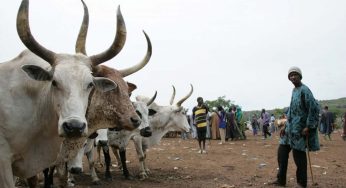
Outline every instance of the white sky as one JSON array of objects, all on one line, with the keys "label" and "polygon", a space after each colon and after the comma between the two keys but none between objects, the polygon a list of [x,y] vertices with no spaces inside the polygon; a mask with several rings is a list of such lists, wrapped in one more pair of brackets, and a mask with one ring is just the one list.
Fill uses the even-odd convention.
[{"label": "white sky", "polygon": [[[116,9],[120,4],[128,32],[126,44],[120,54],[105,64],[120,69],[136,64],[145,56],[146,44],[142,30],[146,31],[150,37],[153,45],[153,54],[150,63],[140,71],[125,78],[139,86],[133,96],[140,95],[152,96],[157,89],[158,93],[157,103],[164,105],[169,103],[173,85],[177,88],[176,101],[188,93],[190,82],[194,87],[194,93],[183,105],[191,110],[196,103],[196,97],[201,96],[206,100],[214,100],[223,95],[242,106],[244,110],[252,110],[281,108],[289,105],[292,85],[287,78],[287,70],[293,65],[301,67],[303,74],[303,83],[309,86],[317,99],[322,100],[346,97],[345,83],[346,79],[346,1],[340,0],[185,0],[86,0],[89,10],[90,22],[86,48],[89,55],[104,51],[113,42],[116,26]],[[82,3],[78,0],[31,0],[29,9],[31,30],[38,43],[55,52],[74,53],[75,43],[83,15]],[[21,0],[7,0],[0,8],[0,62],[8,61],[16,56],[25,48],[17,35],[15,21]]]}]

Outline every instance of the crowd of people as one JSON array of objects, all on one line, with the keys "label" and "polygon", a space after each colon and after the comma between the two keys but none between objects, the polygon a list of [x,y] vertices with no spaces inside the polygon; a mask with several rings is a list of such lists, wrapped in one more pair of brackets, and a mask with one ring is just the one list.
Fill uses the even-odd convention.
[{"label": "crowd of people", "polygon": [[[254,136],[263,136],[262,140],[270,138],[272,134],[278,131],[276,120],[274,114],[269,115],[264,108],[259,115],[255,114],[254,113],[250,121],[243,121],[243,113],[240,107],[236,105],[232,106],[228,109],[221,106],[214,107],[210,109],[203,102],[203,98],[198,96],[197,101],[199,101],[197,106],[193,110],[192,115],[187,115],[188,121],[191,127],[191,134],[192,138],[198,139],[198,133],[203,134],[203,138],[200,138],[202,144],[204,139],[220,140],[219,144],[223,144],[229,140],[233,141],[240,140],[245,140],[246,136],[245,131],[251,129]],[[188,137],[186,133],[181,133],[181,137],[186,140]],[[286,119],[286,115],[282,114],[278,120]],[[203,153],[203,147],[202,150]]]},{"label": "crowd of people", "polygon": [[[233,106],[226,110],[221,106],[214,107],[210,110],[204,102],[203,104],[203,98],[198,96],[197,101],[198,105],[193,108],[191,116],[187,115],[188,120],[191,126],[191,134],[193,138],[198,138],[199,142],[201,153],[205,152],[205,147],[204,147],[206,139],[220,140],[219,144],[223,144],[229,140],[239,140],[246,139],[245,131],[246,129],[246,123],[242,122],[243,116],[243,112],[239,106]],[[184,133],[184,138],[186,138]]]}]

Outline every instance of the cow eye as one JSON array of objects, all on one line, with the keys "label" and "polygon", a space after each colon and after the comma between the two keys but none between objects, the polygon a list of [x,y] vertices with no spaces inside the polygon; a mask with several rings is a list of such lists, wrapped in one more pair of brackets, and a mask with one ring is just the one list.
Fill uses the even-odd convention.
[{"label": "cow eye", "polygon": [[87,89],[91,89],[90,88],[94,87],[94,83],[92,82],[90,82],[87,87]]},{"label": "cow eye", "polygon": [[53,79],[52,84],[54,87],[57,87],[57,82],[54,80]]},{"label": "cow eye", "polygon": [[139,119],[142,119],[142,115],[137,109],[136,111],[137,115],[141,118]]}]

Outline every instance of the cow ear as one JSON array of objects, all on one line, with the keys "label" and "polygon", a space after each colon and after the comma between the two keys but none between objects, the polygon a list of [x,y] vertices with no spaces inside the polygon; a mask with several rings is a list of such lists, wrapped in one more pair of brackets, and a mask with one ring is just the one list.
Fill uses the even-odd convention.
[{"label": "cow ear", "polygon": [[21,67],[24,72],[31,78],[38,81],[48,81],[52,79],[53,75],[52,71],[48,71],[38,66],[34,65],[24,65]]},{"label": "cow ear", "polygon": [[149,116],[152,116],[156,114],[158,112],[153,109],[149,109]]},{"label": "cow ear", "polygon": [[96,86],[97,89],[103,92],[107,92],[113,90],[115,90],[118,86],[115,82],[107,78],[99,77],[94,77],[94,82]]},{"label": "cow ear", "polygon": [[138,87],[134,84],[129,82],[127,82],[128,88],[128,92],[129,94],[133,92],[131,91],[133,91]]}]

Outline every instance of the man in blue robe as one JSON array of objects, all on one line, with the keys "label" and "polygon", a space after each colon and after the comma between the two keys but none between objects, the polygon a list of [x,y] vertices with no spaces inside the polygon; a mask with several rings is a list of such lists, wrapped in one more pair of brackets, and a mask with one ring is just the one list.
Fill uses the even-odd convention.
[{"label": "man in blue robe", "polygon": [[316,151],[320,149],[319,145],[317,127],[318,129],[319,113],[319,104],[318,104],[309,88],[301,82],[302,78],[302,71],[297,67],[290,67],[288,74],[288,78],[294,86],[292,93],[290,106],[287,114],[288,118],[285,128],[280,133],[280,144],[278,150],[278,158],[279,170],[277,175],[277,179],[273,184],[280,186],[285,186],[289,152],[293,150],[293,157],[297,168],[296,175],[298,186],[303,187],[307,187],[307,161],[306,150],[312,151]]}]

